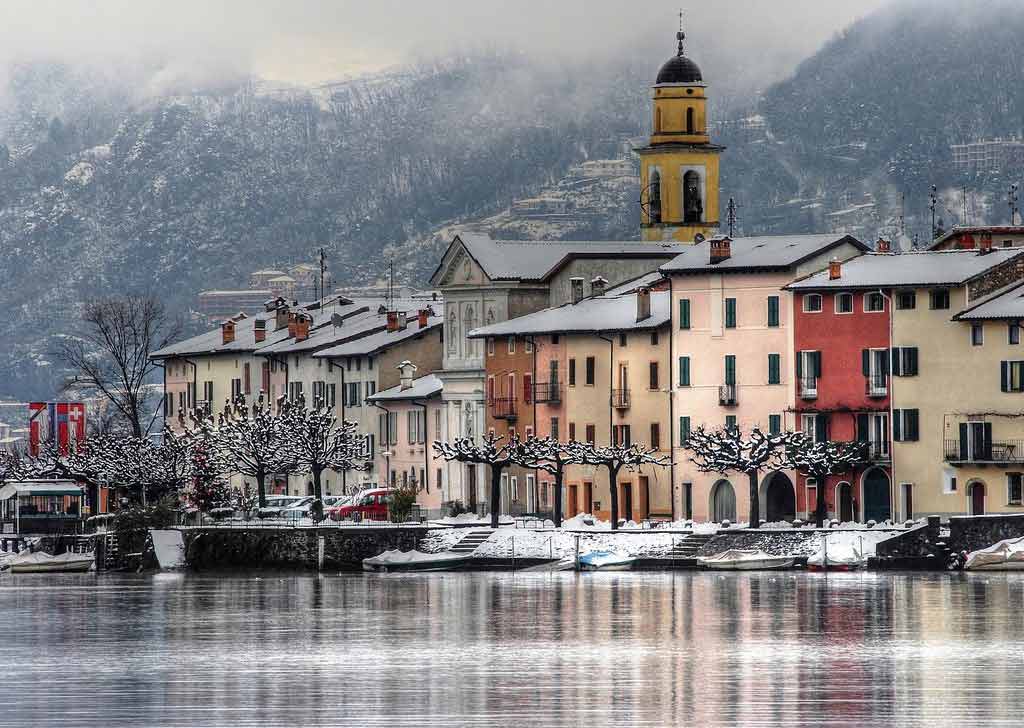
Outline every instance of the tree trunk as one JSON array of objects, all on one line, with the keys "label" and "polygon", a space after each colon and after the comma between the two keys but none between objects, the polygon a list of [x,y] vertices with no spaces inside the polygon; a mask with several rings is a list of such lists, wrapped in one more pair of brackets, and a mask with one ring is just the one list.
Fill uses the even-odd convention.
[{"label": "tree trunk", "polygon": [[322,468],[313,468],[314,486],[314,496],[316,500],[322,500],[322,491],[321,480]]},{"label": "tree trunk", "polygon": [[500,490],[500,480],[502,471],[502,467],[491,464],[491,471],[490,505],[491,523],[491,528],[496,529],[499,527],[499,522],[500,500],[501,495]]},{"label": "tree trunk", "polygon": [[754,529],[759,528],[760,523],[759,516],[760,510],[758,484],[758,471],[755,470],[748,473],[749,485],[749,500],[750,504],[749,521],[749,527]]},{"label": "tree trunk", "polygon": [[826,500],[825,477],[820,478],[816,478],[816,493],[817,491],[815,514],[816,527],[821,528],[823,527],[827,509]]},{"label": "tree trunk", "polygon": [[608,466],[609,474],[610,499],[611,507],[611,527],[614,531],[618,529],[619,513],[618,492],[617,483],[617,474],[621,466]]},{"label": "tree trunk", "polygon": [[563,468],[558,468],[555,473],[553,517],[554,527],[561,528],[563,515],[562,508],[562,497],[564,473]]},{"label": "tree trunk", "polygon": [[266,497],[265,478],[265,474],[262,470],[258,470],[255,476],[257,481],[258,497],[258,506],[261,510],[266,507]]}]

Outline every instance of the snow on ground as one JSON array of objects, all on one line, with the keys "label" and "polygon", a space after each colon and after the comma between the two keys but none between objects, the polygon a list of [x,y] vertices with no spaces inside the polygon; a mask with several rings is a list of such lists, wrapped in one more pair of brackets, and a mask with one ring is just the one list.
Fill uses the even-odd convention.
[{"label": "snow on ground", "polygon": [[498,529],[474,554],[481,557],[520,558],[563,558],[575,554],[577,537],[579,540],[579,552],[583,554],[592,551],[607,551],[634,556],[660,556],[671,550],[674,540],[681,540],[679,535],[649,531],[626,533],[616,533],[609,530],[594,528],[589,531],[546,530],[538,531],[509,528]]},{"label": "snow on ground", "polygon": [[846,556],[854,553],[859,554],[862,558],[874,556],[876,552],[876,544],[896,535],[902,531],[895,530],[865,529],[861,527],[854,530],[835,530],[829,531],[824,534],[827,539],[828,552],[830,556]]},{"label": "snow on ground", "polygon": [[447,550],[459,542],[471,532],[469,529],[455,528],[441,528],[428,531],[427,536],[421,540],[418,549],[428,553],[435,553]]},{"label": "snow on ground", "polygon": [[[482,517],[472,513],[463,513],[456,516],[448,516],[438,519],[433,519],[428,523],[444,526],[471,526],[490,527],[490,516]],[[505,516],[499,516],[499,524],[504,525],[510,525],[515,522],[512,518]]]}]

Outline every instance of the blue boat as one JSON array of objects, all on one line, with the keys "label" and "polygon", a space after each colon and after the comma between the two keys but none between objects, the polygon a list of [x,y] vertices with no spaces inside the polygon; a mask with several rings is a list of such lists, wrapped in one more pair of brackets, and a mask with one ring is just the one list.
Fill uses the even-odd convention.
[{"label": "blue boat", "polygon": [[610,571],[631,570],[636,558],[608,551],[591,551],[579,556],[579,568],[583,571]]}]

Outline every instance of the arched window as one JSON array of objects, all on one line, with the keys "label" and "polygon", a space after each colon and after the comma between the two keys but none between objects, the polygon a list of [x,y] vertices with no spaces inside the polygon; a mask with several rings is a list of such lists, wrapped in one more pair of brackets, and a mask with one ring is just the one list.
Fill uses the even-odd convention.
[{"label": "arched window", "polygon": [[736,521],[736,501],[735,492],[730,482],[724,479],[718,481],[714,486],[712,490],[712,502],[711,506],[712,516],[712,520],[717,523],[721,523],[723,520]]},{"label": "arched window", "polygon": [[686,133],[690,134],[694,134],[694,109],[691,107],[686,109]]},{"label": "arched window", "polygon": [[660,175],[659,170],[655,169],[650,172],[648,195],[648,215],[650,223],[660,223],[662,220]]},{"label": "arched window", "polygon": [[683,197],[684,223],[698,223],[702,221],[704,212],[701,191],[701,184],[699,172],[691,170],[685,173],[683,177]]},{"label": "arched window", "polygon": [[660,133],[662,126],[662,111],[660,107],[655,108],[655,120],[654,129],[655,133]]}]

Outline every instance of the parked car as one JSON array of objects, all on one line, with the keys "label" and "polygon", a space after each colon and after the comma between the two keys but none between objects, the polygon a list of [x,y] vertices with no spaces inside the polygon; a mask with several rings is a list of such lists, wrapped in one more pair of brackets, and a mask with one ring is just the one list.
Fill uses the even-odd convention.
[{"label": "parked car", "polygon": [[286,496],[276,495],[266,497],[266,506],[261,512],[262,518],[273,518],[282,517],[283,511],[293,508],[308,500],[313,500],[307,496]]},{"label": "parked car", "polygon": [[350,496],[341,496],[333,503],[329,507],[325,508],[325,515],[332,520],[338,521],[342,519],[340,515],[340,509],[351,504],[355,495]]},{"label": "parked car", "polygon": [[388,517],[388,507],[391,491],[390,489],[379,488],[375,489],[365,490],[353,496],[351,503],[332,509],[331,517],[335,520],[342,520],[356,518],[363,520],[372,520],[385,521]]},{"label": "parked car", "polygon": [[280,517],[290,520],[299,520],[309,516],[310,507],[315,499],[312,495],[301,498],[296,502],[290,504],[280,510]]}]

